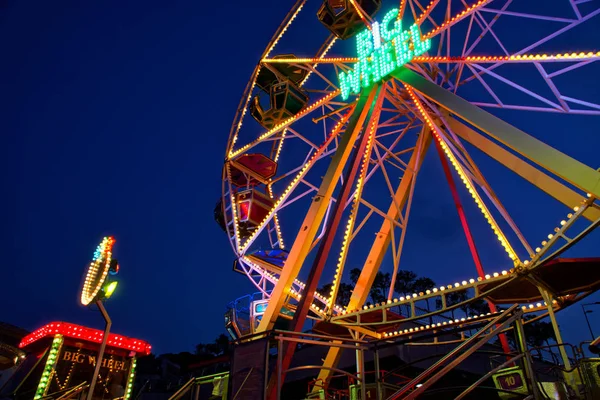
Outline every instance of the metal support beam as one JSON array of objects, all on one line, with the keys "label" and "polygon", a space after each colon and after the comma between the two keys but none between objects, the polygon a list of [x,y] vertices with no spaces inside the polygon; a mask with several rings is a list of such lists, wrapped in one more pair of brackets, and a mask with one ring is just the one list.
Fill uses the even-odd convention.
[{"label": "metal support beam", "polygon": [[[515,304],[491,321],[478,332],[442,358],[408,383],[402,388],[390,396],[388,400],[395,400],[400,398],[404,398],[412,400],[417,398],[449,371],[476,351],[494,336],[506,327],[516,320],[522,317],[523,312],[519,309],[517,304]],[[415,386],[421,382],[423,382],[421,386],[417,387]],[[454,360],[450,361],[454,356]]]},{"label": "metal support beam", "polygon": [[[351,296],[347,309],[352,310],[362,307],[367,298],[373,282],[385,255],[389,247],[392,236],[391,232],[394,228],[394,224],[390,221],[397,221],[400,217],[400,211],[406,203],[412,182],[416,177],[431,141],[431,131],[423,129],[419,137],[419,141],[409,161],[408,166],[402,178],[387,212],[387,216],[382,223],[379,231],[376,236]],[[336,348],[331,348],[328,353],[323,364],[324,367],[330,367],[336,365],[342,353],[342,349]],[[326,383],[332,372],[328,369],[324,369],[320,371],[318,378]]]},{"label": "metal support beam", "polygon": [[553,327],[556,342],[559,346],[559,351],[563,360],[563,363],[566,370],[571,370],[571,365],[564,345],[563,344],[562,336],[557,322],[552,304],[552,298],[546,290],[539,288],[539,290],[543,298],[546,303],[549,317]]},{"label": "metal support beam", "polygon": [[600,198],[600,172],[570,157],[522,131],[514,127],[506,122],[419,75],[403,66],[392,74],[395,78],[411,86],[434,102],[473,125],[512,150],[577,187],[586,193],[591,193],[595,198]]},{"label": "metal support beam", "polygon": [[515,326],[517,334],[518,346],[520,351],[524,356],[524,371],[526,378],[527,384],[529,387],[530,392],[535,400],[541,399],[533,367],[531,356],[528,350],[523,324],[522,320],[520,319],[515,322]]},{"label": "metal support beam", "polygon": [[[511,153],[455,118],[449,117],[447,120],[450,129],[462,139],[471,144],[521,177],[558,201],[570,208],[577,206],[581,203],[583,197],[575,191]],[[583,216],[592,222],[600,218],[600,210],[591,208],[584,212]]]},{"label": "metal support beam", "polygon": [[[437,140],[435,140],[436,147],[444,172],[446,178],[448,182],[464,233],[467,240],[476,269],[479,277],[484,279],[485,273],[478,253],[477,248],[468,223],[465,212],[459,197],[455,182],[441,146]],[[498,336],[505,353],[510,353],[510,347],[506,335],[502,333]],[[492,313],[496,313],[497,309],[495,305],[492,301],[486,299],[490,310]]]},{"label": "metal support beam", "polygon": [[[314,299],[314,294],[316,290],[341,223],[345,209],[345,205],[351,197],[355,182],[360,170],[363,155],[366,150],[370,137],[367,131],[379,118],[379,113],[377,109],[381,107],[383,96],[379,96],[369,107],[369,121],[358,143],[357,150],[352,154],[350,165],[333,209],[333,213],[326,225],[325,232],[310,270],[306,285],[290,326],[289,330],[295,332],[301,332]],[[284,355],[278,373],[282,380],[281,384],[285,379],[285,374],[291,363],[296,347],[296,343],[289,343],[284,345]],[[269,391],[268,399],[274,399],[275,384],[271,384]],[[362,126],[356,125],[355,130],[361,130]]]},{"label": "metal support beam", "polygon": [[281,273],[280,278],[272,291],[269,303],[256,332],[262,332],[272,329],[291,287],[301,268],[315,238],[325,214],[337,182],[352,151],[355,142],[369,112],[370,108],[380,91],[380,87],[376,85],[371,91],[365,91],[361,96],[355,110],[341,139],[324,177],[318,192],[314,198],[294,242]]}]

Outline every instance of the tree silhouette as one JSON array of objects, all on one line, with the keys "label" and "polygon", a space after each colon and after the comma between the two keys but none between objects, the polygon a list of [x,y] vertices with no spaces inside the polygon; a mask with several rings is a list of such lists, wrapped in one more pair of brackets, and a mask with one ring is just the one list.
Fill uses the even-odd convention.
[{"label": "tree silhouette", "polygon": [[412,271],[403,270],[399,270],[396,276],[394,288],[394,292],[400,295],[410,294],[414,293],[415,286],[415,282],[417,279],[417,275]]},{"label": "tree silhouette", "polygon": [[196,355],[203,356],[207,358],[210,358],[222,355],[229,354],[229,339],[225,334],[221,334],[211,343],[205,344],[201,343],[196,345]]}]

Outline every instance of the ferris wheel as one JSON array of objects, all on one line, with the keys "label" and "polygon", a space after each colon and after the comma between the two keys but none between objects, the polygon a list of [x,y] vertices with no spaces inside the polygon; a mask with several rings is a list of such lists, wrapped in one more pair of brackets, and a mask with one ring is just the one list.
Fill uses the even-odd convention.
[{"label": "ferris wheel", "polygon": [[[487,299],[493,316],[496,305],[519,303],[539,318],[553,314],[599,288],[600,276],[589,272],[599,259],[563,259],[559,257],[600,224],[600,171],[544,143],[542,137],[524,131],[559,116],[563,122],[575,118],[581,127],[597,125],[600,107],[597,102],[600,33],[592,27],[599,22],[600,7],[591,0],[542,1],[498,0],[461,1],[299,0],[293,5],[260,58],[243,93],[230,130],[222,177],[222,196],[214,215],[229,239],[236,260],[235,271],[245,274],[260,294],[251,313],[254,318],[240,335],[272,329],[278,319],[294,319],[290,329],[300,330],[307,318],[318,321],[324,333],[332,323],[364,336],[378,338],[412,333],[400,324],[446,314],[468,302]],[[411,215],[419,205],[414,200],[420,185],[450,192],[459,231],[466,241],[471,266],[456,268],[456,281],[414,293],[402,293],[394,286],[408,248],[405,244],[411,228]],[[487,176],[496,167],[542,194],[542,198],[563,208],[554,215],[537,215],[537,220],[549,228],[542,236],[532,237],[505,203],[506,198],[520,198],[521,192],[496,191]],[[382,302],[368,302],[368,295],[378,272],[386,271],[390,278]],[[429,161],[441,165],[441,180],[429,181],[418,175]],[[575,129],[564,134],[583,144],[593,132]],[[462,303],[448,304],[447,297],[458,291],[469,293]],[[340,302],[340,285],[352,285],[351,297]],[[407,305],[408,315],[398,315],[391,308]],[[487,233],[474,235],[472,225],[486,226]],[[427,274],[427,253],[418,271]],[[494,258],[493,271],[481,260]],[[436,310],[428,308],[431,299],[439,300]],[[361,273],[350,280],[350,270],[357,268]],[[328,293],[318,292],[317,287],[327,285]],[[433,222],[427,229],[444,229]],[[535,208],[523,197],[524,206]]]}]

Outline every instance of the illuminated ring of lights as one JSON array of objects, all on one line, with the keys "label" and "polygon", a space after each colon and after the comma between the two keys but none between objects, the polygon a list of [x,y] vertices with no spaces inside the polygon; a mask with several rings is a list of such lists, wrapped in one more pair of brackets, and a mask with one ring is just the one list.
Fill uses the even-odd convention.
[{"label": "illuminated ring of lights", "polygon": [[108,236],[110,237],[104,237],[102,241],[96,249],[93,259],[87,268],[84,281],[81,292],[81,303],[86,306],[93,302],[98,295],[108,275],[112,256],[112,248],[115,242],[115,238]]}]

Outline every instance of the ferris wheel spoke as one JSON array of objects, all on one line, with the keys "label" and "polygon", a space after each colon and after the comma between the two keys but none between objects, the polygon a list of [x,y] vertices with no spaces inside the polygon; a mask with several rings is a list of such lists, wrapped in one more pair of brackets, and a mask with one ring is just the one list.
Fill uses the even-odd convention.
[{"label": "ferris wheel spoke", "polygon": [[465,64],[468,69],[477,77],[477,79],[486,90],[493,98],[496,102],[499,107],[503,107],[504,105],[502,101],[500,99],[485,81],[483,77],[476,73],[476,72],[472,66],[468,64]]},{"label": "ferris wheel spoke", "polygon": [[[238,249],[238,253],[244,253],[254,241],[281,206],[296,187],[303,179],[314,163],[316,163],[326,149],[333,138],[337,136],[345,123],[351,116],[353,112],[348,112],[344,119],[341,120],[333,129],[330,136],[317,150],[298,172],[295,177],[275,203],[271,209],[260,224],[256,227],[254,231]],[[234,212],[234,220],[236,220],[235,211]],[[231,210],[235,210],[234,206]],[[287,204],[291,204],[289,201]]]},{"label": "ferris wheel spoke", "polygon": [[339,91],[333,91],[319,100],[303,109],[301,112],[294,116],[287,119],[261,135],[255,140],[236,150],[229,153],[229,160],[249,150],[275,134],[288,127],[293,123],[301,119],[312,112],[320,106],[328,102],[339,94]]},{"label": "ferris wheel spoke", "polygon": [[552,80],[548,75],[545,70],[541,64],[536,62],[537,63],[533,63],[540,74],[543,78],[547,85],[555,96],[557,100],[560,104],[565,112],[569,112],[570,108],[566,101],[562,97],[558,89]]},{"label": "ferris wheel spoke", "polygon": [[[355,165],[360,165],[360,169],[356,175],[356,179],[354,192],[348,197],[352,202],[344,233],[343,239],[331,288],[328,300],[328,315],[331,315],[333,305],[336,299],[351,241],[362,195],[365,184],[365,177],[366,177],[376,132],[381,112],[381,107],[383,102],[384,96],[381,94],[374,104],[374,110],[363,134],[364,136],[358,146],[357,151]],[[349,171],[349,180],[348,185],[352,185],[354,168]],[[344,187],[341,194],[342,198],[344,194]],[[337,205],[341,208],[341,203]],[[335,213],[339,212],[336,208]]]},{"label": "ferris wheel spoke", "polygon": [[495,78],[500,81],[534,98],[539,101],[551,106],[553,108],[557,110],[562,110],[561,106],[528,89],[514,82],[495,73],[490,70],[483,67],[477,64],[473,64],[472,67],[479,70],[484,72],[488,75]]},{"label": "ferris wheel spoke", "polygon": [[278,29],[261,58],[267,58],[281,39],[293,22],[306,3],[306,0],[297,0],[293,6],[284,19],[283,23],[280,25]]},{"label": "ferris wheel spoke", "polygon": [[[329,200],[332,196],[335,185],[352,150],[353,145],[364,123],[371,111],[366,105],[370,105],[379,95],[379,88],[376,84],[373,89],[367,93],[363,94],[354,111],[341,141],[326,174],[317,194],[318,201],[313,201],[300,231],[291,249],[281,275],[281,279],[273,290],[272,299],[257,329],[262,332],[270,328],[278,314],[290,285],[296,277],[306,257],[307,253],[321,223],[329,204]],[[309,301],[313,298],[312,289],[302,298],[301,302]],[[318,282],[311,282],[315,286]]]},{"label": "ferris wheel spoke", "polygon": [[595,188],[596,182],[600,181],[600,173],[538,140],[500,119],[444,89],[436,86],[408,70],[405,69],[395,73],[396,77],[414,87],[428,98],[461,118],[466,120],[483,131],[488,135],[545,169],[564,179],[586,193],[591,193],[596,197],[600,197],[600,189]]},{"label": "ferris wheel spoke", "polygon": [[[576,192],[540,170],[532,166],[493,142],[458,120],[453,118],[448,118],[447,122],[452,131],[464,140],[483,152],[526,180],[566,206],[571,208],[578,204],[582,196]],[[600,217],[600,212],[590,209],[583,214],[590,222]]]},{"label": "ferris wheel spoke", "polygon": [[[417,25],[421,25],[423,21],[427,18],[429,18],[429,16],[433,9],[439,4],[440,0],[431,0],[429,4],[424,9],[418,2],[419,7],[422,11],[420,15],[416,18],[415,22]],[[429,20],[433,21],[432,19]]]},{"label": "ferris wheel spoke", "polygon": [[[470,55],[475,48],[487,34],[488,32],[492,33],[491,32],[492,27],[496,24],[499,19],[500,15],[511,5],[513,0],[508,0],[501,9],[499,13],[496,13],[496,15],[489,23],[485,23],[486,27],[484,28],[482,27],[480,22],[475,18],[475,14],[473,15],[473,19],[470,21],[476,20],[478,24],[482,29],[482,32],[475,39],[469,48],[465,51],[463,46],[463,51],[462,55],[466,56]],[[500,43],[498,38],[494,35],[495,39],[501,46],[505,51],[507,55],[508,53],[505,49]],[[469,38],[469,34],[465,38],[465,48]],[[486,7],[481,7],[478,11],[483,11]],[[479,14],[482,20],[485,22],[485,19]]]},{"label": "ferris wheel spoke", "polygon": [[[524,13],[510,11],[506,11],[506,4],[501,10],[493,9],[485,7],[480,9],[481,12],[492,13],[498,15],[506,15],[518,17],[528,19],[540,20],[544,21],[559,22],[570,23],[575,22],[583,18],[580,16],[576,19],[547,16],[543,15],[539,15]],[[513,1],[510,1],[509,4]]]},{"label": "ferris wheel spoke", "polygon": [[[585,22],[599,14],[600,14],[600,8],[597,9],[582,17],[580,20],[574,21],[561,28],[528,46],[524,47],[519,52],[513,53],[515,56],[525,54],[532,50],[537,48],[558,36],[564,33],[569,31]],[[500,63],[496,63],[488,68],[486,71],[480,71],[479,75],[495,69],[502,64]],[[471,77],[466,80],[468,81],[474,79],[474,77]]]},{"label": "ferris wheel spoke", "polygon": [[425,110],[421,103],[414,93],[411,87],[407,86],[408,92],[415,103],[425,121],[432,130],[435,139],[440,145],[458,174],[482,213],[510,259],[517,265],[521,264],[519,257],[511,245],[508,239],[483,201],[471,180],[460,163],[453,154],[446,140],[444,140],[443,134],[441,129]]},{"label": "ferris wheel spoke", "polygon": [[451,17],[447,18],[442,24],[423,35],[423,40],[430,39],[445,29],[448,29],[468,17],[474,12],[487,4],[493,0],[479,0],[479,1],[467,7],[462,11],[458,13]]},{"label": "ferris wheel spoke", "polygon": [[[470,179],[478,185],[506,222],[510,227],[530,256],[534,254],[532,247],[530,245],[515,222],[501,202],[485,178],[464,147],[461,146],[460,152],[464,154],[467,159],[462,162],[461,166],[467,165],[474,173],[470,173],[466,168],[462,170],[468,175]],[[446,136],[448,146],[456,157],[459,153],[454,143],[458,143],[460,146],[460,141],[455,137],[458,142],[454,142]]]}]

